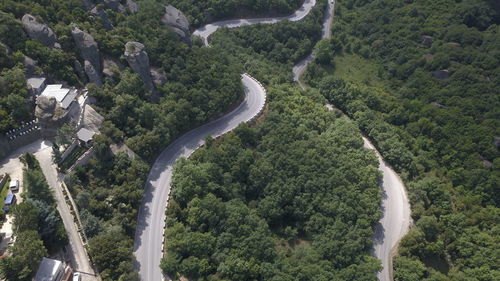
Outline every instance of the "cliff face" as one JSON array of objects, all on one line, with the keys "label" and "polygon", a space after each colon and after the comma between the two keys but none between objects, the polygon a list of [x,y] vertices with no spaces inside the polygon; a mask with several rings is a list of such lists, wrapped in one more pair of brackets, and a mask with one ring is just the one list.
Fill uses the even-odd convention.
[{"label": "cliff face", "polygon": [[60,46],[57,42],[57,38],[55,34],[51,28],[45,24],[40,22],[33,16],[29,14],[25,14],[22,18],[22,22],[23,26],[30,38],[37,41],[46,46],[50,48],[60,48]]},{"label": "cliff face", "polygon": [[180,11],[171,5],[167,5],[169,6],[165,6],[165,13],[161,20],[163,24],[168,26],[181,37],[182,40],[188,44],[191,45],[190,33],[189,28],[189,23],[185,15]]},{"label": "cliff face", "polygon": [[101,69],[101,64],[100,55],[97,43],[91,35],[79,29],[78,27],[74,26],[72,29],[72,35],[84,61],[84,70],[88,77],[90,82],[95,84],[100,87],[102,84],[100,73]]},{"label": "cliff face", "polygon": [[155,102],[158,99],[157,92],[154,86],[150,71],[149,58],[144,45],[138,42],[127,42],[125,45],[125,50],[124,55],[128,63],[135,73],[136,72],[140,76],[143,82],[146,87],[152,94],[152,98]]}]

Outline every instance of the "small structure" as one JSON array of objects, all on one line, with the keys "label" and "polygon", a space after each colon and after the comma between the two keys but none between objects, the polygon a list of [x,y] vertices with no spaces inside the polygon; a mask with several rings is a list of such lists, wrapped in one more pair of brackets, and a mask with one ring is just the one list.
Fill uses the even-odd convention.
[{"label": "small structure", "polygon": [[61,281],[64,276],[65,271],[63,263],[61,261],[53,259],[43,257],[38,269],[37,273],[35,277],[34,281]]},{"label": "small structure", "polygon": [[81,145],[83,145],[87,147],[90,147],[92,144],[92,139],[95,134],[96,133],[85,128],[81,128],[77,133],[77,137]]},{"label": "small structure", "polygon": [[27,84],[29,92],[31,95],[36,96],[40,95],[43,91],[45,89],[46,85],[45,83],[46,79],[45,77],[32,77],[27,79]]},{"label": "small structure", "polygon": [[53,97],[54,97],[62,109],[69,110],[69,108],[74,102],[77,95],[77,90],[74,88],[64,88],[63,89],[62,84],[54,84],[50,85],[47,85],[43,92],[42,91],[41,96],[44,96],[48,98]]}]

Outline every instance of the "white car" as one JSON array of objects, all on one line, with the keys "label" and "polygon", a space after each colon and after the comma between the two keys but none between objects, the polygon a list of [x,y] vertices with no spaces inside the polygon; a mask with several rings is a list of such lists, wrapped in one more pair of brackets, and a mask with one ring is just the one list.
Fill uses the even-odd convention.
[{"label": "white car", "polygon": [[73,274],[73,281],[81,281],[81,274],[78,272],[77,272]]},{"label": "white car", "polygon": [[17,179],[13,179],[10,181],[9,188],[13,191],[17,191],[19,188],[19,180]]}]

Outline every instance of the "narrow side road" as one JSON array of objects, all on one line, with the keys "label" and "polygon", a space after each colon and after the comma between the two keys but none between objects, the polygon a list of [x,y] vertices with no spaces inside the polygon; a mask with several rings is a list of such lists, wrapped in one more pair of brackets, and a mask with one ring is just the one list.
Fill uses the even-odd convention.
[{"label": "narrow side road", "polygon": [[79,236],[76,224],[74,222],[74,218],[66,202],[61,188],[62,178],[59,177],[55,166],[52,161],[52,145],[49,141],[44,141],[38,150],[33,153],[39,162],[48,184],[54,193],[57,205],[57,209],[59,212],[63,221],[69,240],[68,254],[74,267],[75,271],[83,272],[82,279],[84,281],[89,281],[98,280],[91,275],[95,274],[81,240]]},{"label": "narrow side road", "polygon": [[146,281],[159,281],[163,279],[171,280],[168,276],[163,276],[159,266],[163,253],[165,218],[165,213],[171,188],[171,182],[174,164],[180,157],[187,157],[203,144],[206,136],[216,137],[231,131],[241,123],[250,121],[263,110],[266,99],[266,91],[259,82],[246,74],[242,74],[242,82],[245,88],[245,99],[237,108],[220,118],[188,132],[180,137],[166,148],[155,161],[146,182],[144,198],[139,213],[134,245],[134,252],[136,259],[136,267],[139,271],[140,279]]}]

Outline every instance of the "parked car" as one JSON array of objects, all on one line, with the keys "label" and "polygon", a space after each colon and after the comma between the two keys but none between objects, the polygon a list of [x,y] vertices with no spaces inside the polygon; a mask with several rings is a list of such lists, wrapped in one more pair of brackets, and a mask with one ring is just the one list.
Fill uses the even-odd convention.
[{"label": "parked car", "polygon": [[81,274],[78,272],[77,272],[73,274],[73,281],[81,281]]},{"label": "parked car", "polygon": [[15,205],[17,200],[16,201],[16,196],[13,194],[8,194],[4,202],[4,206],[3,209],[6,213],[7,212]]},{"label": "parked car", "polygon": [[20,184],[18,179],[13,179],[10,181],[9,188],[13,191],[18,191],[19,189]]}]

